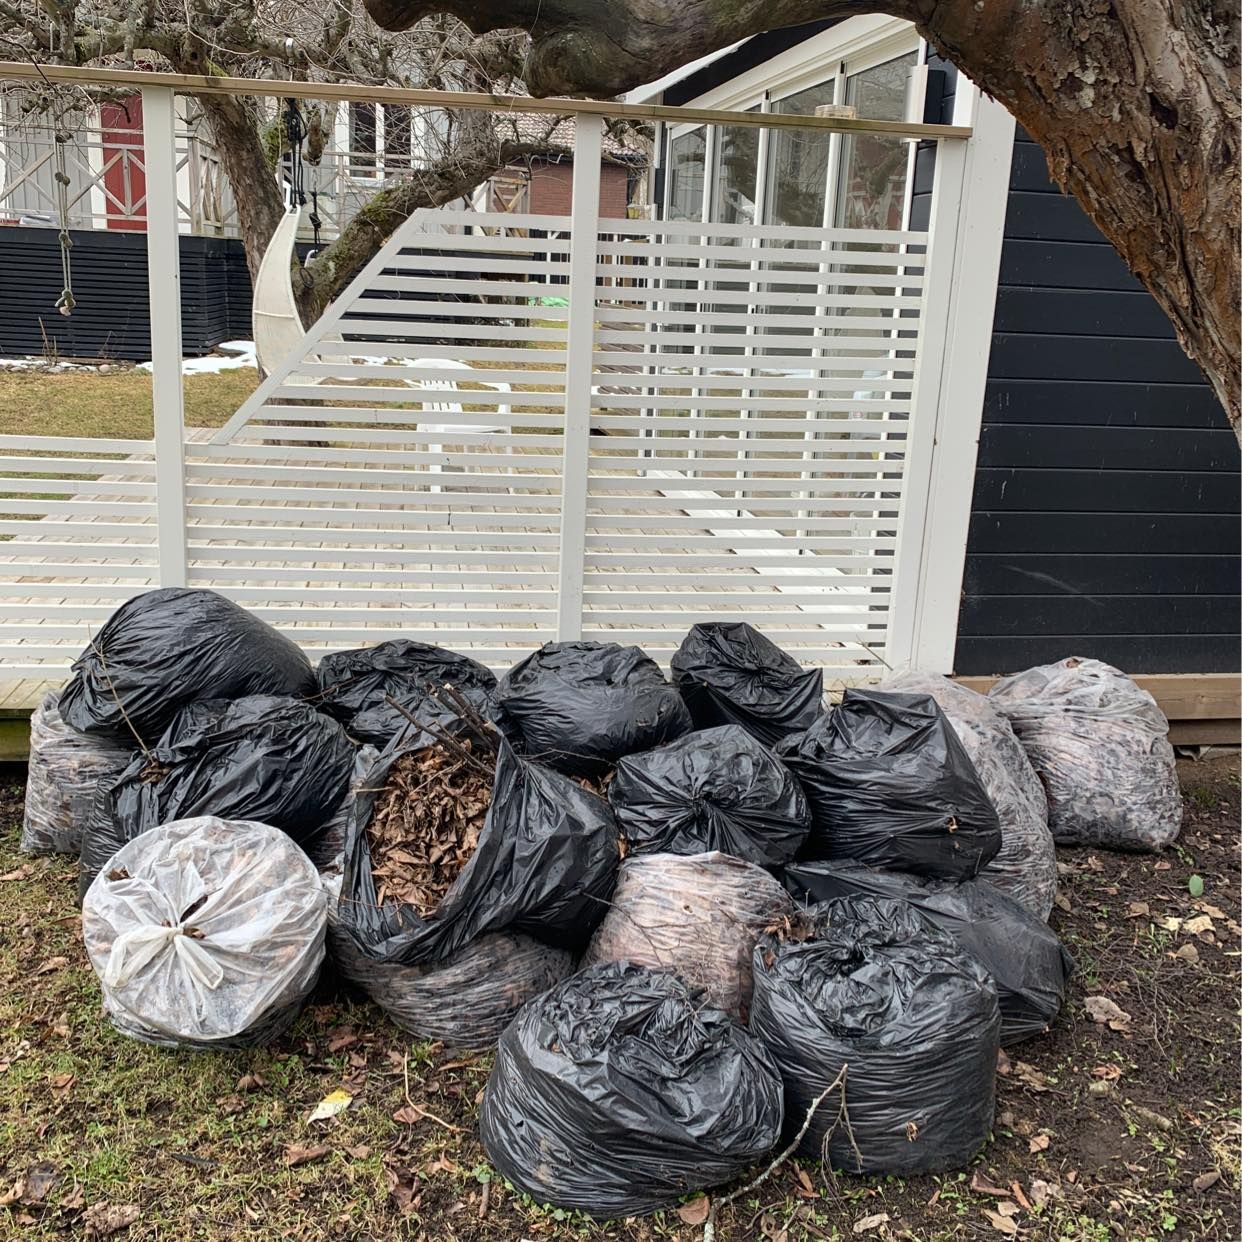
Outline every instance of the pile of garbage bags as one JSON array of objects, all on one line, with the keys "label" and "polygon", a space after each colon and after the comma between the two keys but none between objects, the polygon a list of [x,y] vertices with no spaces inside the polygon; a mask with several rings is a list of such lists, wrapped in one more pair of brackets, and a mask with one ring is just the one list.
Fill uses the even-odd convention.
[{"label": "pile of garbage bags", "polygon": [[[987,697],[917,669],[825,702],[821,677],[745,623],[696,624],[671,660],[671,681],[642,649],[601,642],[548,643],[499,677],[468,656],[402,639],[309,661],[297,646],[229,600],[208,590],[149,591],[120,607],[34,716],[23,848],[80,855],[83,936],[111,1022],[132,1038],[183,1049],[243,1048],[278,1038],[326,975],[372,999],[404,1031],[456,1048],[499,1047],[479,1116],[488,1158],[516,1187],[541,1201],[603,1217],[652,1211],[747,1172],[803,1130],[799,1152],[846,1172],[922,1173],[966,1166],[992,1126],[996,1049],[1047,1030],[1064,1004],[1074,965],[1048,922],[1057,880],[1053,842],[1159,850],[1177,835],[1181,810],[1166,723],[1152,699],[1109,665],[1076,657],[1000,680]],[[452,837],[455,865],[431,886],[391,884],[392,860],[413,838],[440,849],[408,776],[451,757],[474,770],[468,830]]]}]

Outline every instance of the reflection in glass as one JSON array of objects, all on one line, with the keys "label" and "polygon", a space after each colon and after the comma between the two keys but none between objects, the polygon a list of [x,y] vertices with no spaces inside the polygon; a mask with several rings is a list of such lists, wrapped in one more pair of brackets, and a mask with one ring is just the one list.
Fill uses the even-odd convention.
[{"label": "reflection in glass", "polygon": [[705,175],[706,136],[704,128],[700,127],[672,139],[669,145],[669,164],[667,174],[667,219],[701,220]]},{"label": "reflection in glass", "polygon": [[750,224],[755,222],[755,201],[758,166],[759,128],[751,126],[724,126],[718,130],[717,151],[711,218],[713,222],[729,224]]},{"label": "reflection in glass", "polygon": [[[819,227],[823,221],[831,138],[827,131],[775,129],[770,133],[765,212],[765,222],[777,225]],[[835,83],[831,80],[773,102],[771,109],[774,113],[793,115],[814,115],[816,107],[834,103]]]}]

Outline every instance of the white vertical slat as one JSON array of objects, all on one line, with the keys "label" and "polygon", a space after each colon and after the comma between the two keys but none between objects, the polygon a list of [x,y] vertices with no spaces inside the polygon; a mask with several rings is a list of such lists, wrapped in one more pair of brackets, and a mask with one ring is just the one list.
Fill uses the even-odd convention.
[{"label": "white vertical slat", "polygon": [[923,525],[914,660],[921,667],[948,674],[953,668],[971,503],[997,289],[1015,126],[1014,117],[998,102],[982,95],[973,84],[960,77],[953,124],[974,125],[972,137],[965,146],[964,186],[955,263],[951,276],[951,301],[927,509]]},{"label": "white vertical slat", "polygon": [[950,300],[964,184],[967,143],[959,140],[941,140],[937,147],[924,284],[920,313],[921,334],[906,448],[906,493],[900,520],[893,569],[895,581],[886,661],[893,667],[909,666],[915,659],[923,528],[928,506],[943,365],[948,345]]},{"label": "white vertical slat", "polygon": [[147,231],[148,276],[151,332],[157,534],[159,557],[159,579],[161,586],[183,586],[187,580],[187,558],[184,453],[181,316],[181,291],[179,267],[179,215],[177,197],[177,158],[175,144],[175,96],[169,88],[143,87],[142,92]]},{"label": "white vertical slat", "polygon": [[576,119],[572,189],[572,222],[568,298],[570,313],[567,336],[564,399],[565,411],[561,500],[557,622],[558,642],[582,637],[583,591],[595,324],[595,294],[603,122],[602,118],[579,115]]}]

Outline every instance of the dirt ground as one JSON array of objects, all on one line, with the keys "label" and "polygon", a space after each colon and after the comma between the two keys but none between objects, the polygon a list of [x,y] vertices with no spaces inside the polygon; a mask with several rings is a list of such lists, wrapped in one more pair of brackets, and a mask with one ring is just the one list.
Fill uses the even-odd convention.
[{"label": "dirt ground", "polygon": [[[156,1239],[422,1239],[426,1242],[617,1238],[632,1242],[703,1237],[697,1202],[645,1219],[602,1224],[532,1203],[494,1179],[475,1135],[474,1116],[491,1058],[461,1057],[403,1036],[373,1009],[325,988],[291,1033],[275,1046],[246,1054],[176,1054],[126,1041],[100,1017],[97,988],[79,941],[74,865],[19,855],[20,773],[9,773],[0,793],[0,1237]],[[1239,789],[1236,756],[1180,764],[1187,814],[1181,840],[1162,858],[1063,849],[1061,898],[1051,920],[1079,962],[1069,1005],[1047,1035],[1009,1049],[1000,1066],[998,1117],[993,1139],[969,1170],[920,1179],[834,1177],[813,1164],[786,1163],[764,1186],[721,1211],[718,1242],[815,1239],[938,1240],[1011,1237],[1078,1242],[1236,1239],[1239,1235]],[[349,1108],[326,1122],[307,1120],[320,1099],[341,1088],[354,1098]],[[1090,1020],[1083,1001],[1096,995],[1110,998],[1127,1016],[1104,1026]]]}]

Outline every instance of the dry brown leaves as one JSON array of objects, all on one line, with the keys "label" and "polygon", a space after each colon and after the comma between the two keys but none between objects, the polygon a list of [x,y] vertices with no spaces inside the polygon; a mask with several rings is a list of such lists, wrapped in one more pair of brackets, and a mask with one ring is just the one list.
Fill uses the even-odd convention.
[{"label": "dry brown leaves", "polygon": [[[438,744],[401,757],[392,765],[384,790],[379,794],[367,835],[379,905],[390,899],[412,906],[422,918],[432,915],[477,847],[491,798],[491,780],[482,770]],[[460,744],[475,754],[470,740]],[[479,756],[490,767],[489,756]]]}]

